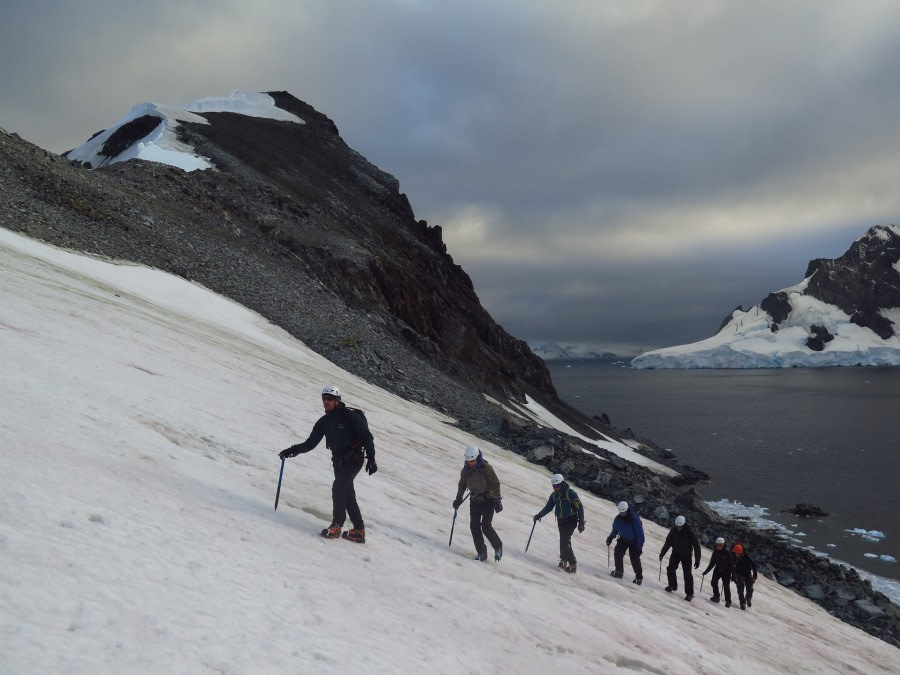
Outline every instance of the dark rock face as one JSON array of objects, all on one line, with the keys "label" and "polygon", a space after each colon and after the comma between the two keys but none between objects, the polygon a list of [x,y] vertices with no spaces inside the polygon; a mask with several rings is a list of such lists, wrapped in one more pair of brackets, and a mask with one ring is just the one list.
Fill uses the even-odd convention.
[{"label": "dark rock face", "polygon": [[775,293],[771,293],[760,303],[760,307],[772,317],[773,321],[772,331],[776,333],[778,324],[785,320],[792,310],[787,294],[782,291]]},{"label": "dark rock face", "polygon": [[856,324],[870,329],[884,339],[891,337],[896,334],[893,324],[878,313],[878,309],[900,307],[900,273],[897,269],[897,264],[900,259],[900,236],[890,228],[876,226],[869,229],[865,235],[852,244],[846,253],[835,259],[814,259],[809,264],[805,276],[809,279],[806,294],[838,307],[848,314]]},{"label": "dark rock face", "polygon": [[819,325],[812,325],[810,328],[811,335],[806,339],[806,346],[813,351],[822,351],[827,343],[833,340],[834,336],[823,326]]}]

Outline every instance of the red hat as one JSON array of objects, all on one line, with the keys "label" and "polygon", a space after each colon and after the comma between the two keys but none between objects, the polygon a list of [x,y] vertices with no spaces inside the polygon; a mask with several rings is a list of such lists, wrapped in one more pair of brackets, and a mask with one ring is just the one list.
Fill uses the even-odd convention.
[{"label": "red hat", "polygon": [[735,544],[733,548],[733,552],[737,554],[739,554],[743,553],[743,548],[741,544]]}]

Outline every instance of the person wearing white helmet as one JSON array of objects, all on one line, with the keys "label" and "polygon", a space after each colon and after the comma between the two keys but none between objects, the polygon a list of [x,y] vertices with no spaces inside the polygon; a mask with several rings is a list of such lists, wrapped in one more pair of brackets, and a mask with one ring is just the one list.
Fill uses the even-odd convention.
[{"label": "person wearing white helmet", "polygon": [[699,567],[701,555],[700,545],[697,537],[686,523],[684,516],[678,515],[675,520],[675,526],[669,531],[663,548],[659,555],[660,562],[664,558],[667,551],[671,548],[672,552],[667,568],[667,578],[668,584],[665,590],[671,592],[678,590],[677,575],[677,567],[682,566],[686,594],[684,599],[690,602],[693,598],[693,579],[690,565],[693,553],[695,569]]},{"label": "person wearing white helmet", "polygon": [[[328,385],[322,391],[321,396],[325,413],[315,424],[307,440],[278,453],[282,460],[313,450],[325,437],[327,447],[331,450],[334,475],[332,490],[333,511],[331,525],[321,531],[322,536],[329,539],[341,537],[357,543],[366,543],[365,525],[356,498],[354,479],[365,463],[366,471],[370,476],[376,472],[374,441],[365,416],[361,410],[346,407],[336,386]],[[342,533],[342,529],[348,515],[353,526],[349,531]]]},{"label": "person wearing white helmet", "polygon": [[468,445],[464,451],[464,463],[458,484],[458,493],[452,504],[455,510],[461,506],[464,492],[468,488],[470,496],[470,528],[477,553],[474,560],[487,561],[487,551],[484,539],[486,537],[493,547],[495,561],[502,560],[502,541],[492,526],[493,513],[502,511],[502,502],[499,480],[492,466],[484,459],[481,449],[475,445]]},{"label": "person wearing white helmet", "polygon": [[576,528],[581,532],[585,530],[584,508],[576,492],[570,488],[561,474],[556,473],[551,476],[551,484],[553,491],[543,509],[532,518],[536,522],[553,510],[557,521],[560,539],[560,561],[557,567],[569,573],[577,573],[577,561],[571,543],[572,536]]},{"label": "person wearing white helmet", "polygon": [[627,502],[622,501],[617,504],[618,514],[614,519],[611,532],[606,540],[607,548],[611,545],[614,538],[618,536],[614,550],[614,569],[610,575],[617,578],[622,578],[624,574],[624,555],[627,550],[635,575],[633,583],[641,586],[642,580],[642,568],[641,557],[645,538],[641,519],[629,506]]},{"label": "person wearing white helmet", "polygon": [[725,541],[723,537],[718,537],[715,542],[715,548],[711,555],[709,563],[703,573],[704,576],[712,570],[711,584],[713,589],[713,594],[710,600],[717,603],[720,601],[720,596],[718,583],[721,578],[725,600],[725,608],[731,607],[731,596],[730,585],[735,563],[733,555],[724,545]]}]

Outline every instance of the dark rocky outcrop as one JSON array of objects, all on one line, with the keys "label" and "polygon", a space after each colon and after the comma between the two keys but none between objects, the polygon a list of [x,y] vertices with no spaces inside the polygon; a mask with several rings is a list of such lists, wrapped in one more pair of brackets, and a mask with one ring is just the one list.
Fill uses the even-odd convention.
[{"label": "dark rocky outcrop", "polygon": [[773,320],[772,331],[777,332],[777,326],[786,319],[792,310],[792,307],[786,293],[782,291],[775,293],[771,293],[760,303],[760,307],[770,315]]},{"label": "dark rocky outcrop", "polygon": [[874,226],[850,246],[846,253],[835,259],[815,259],[809,262],[805,276],[808,280],[806,294],[838,307],[851,317],[854,323],[870,329],[884,339],[896,334],[893,324],[879,313],[878,309],[900,307],[900,273],[897,269],[897,264],[900,259],[900,236],[891,228]]},{"label": "dark rocky outcrop", "polygon": [[827,517],[829,514],[817,506],[805,503],[797,503],[793,506],[783,511],[802,517]]},{"label": "dark rocky outcrop", "polygon": [[812,325],[810,328],[810,334],[805,343],[808,348],[814,351],[822,351],[827,343],[833,340],[834,336],[823,326],[819,325]]}]

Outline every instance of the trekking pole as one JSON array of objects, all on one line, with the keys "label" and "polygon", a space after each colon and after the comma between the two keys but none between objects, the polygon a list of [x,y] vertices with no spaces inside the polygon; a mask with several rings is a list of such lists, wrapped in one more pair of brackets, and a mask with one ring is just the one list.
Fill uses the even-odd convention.
[{"label": "trekking pole", "polygon": [[703,584],[705,580],[705,573],[703,573],[701,579],[701,584],[700,589],[698,593],[698,595],[702,595],[702,592]]},{"label": "trekking pole", "polygon": [[531,540],[533,535],[534,530],[538,521],[539,520],[534,520],[532,529],[528,539],[528,541],[526,545],[525,552],[527,552]]},{"label": "trekking pole", "polygon": [[607,568],[609,568],[610,564],[610,546],[608,543],[607,548]]},{"label": "trekking pole", "polygon": [[662,558],[660,558],[660,563],[658,581],[662,582],[661,581],[661,577],[662,563]]},{"label": "trekking pole", "polygon": [[[454,511],[452,524],[451,529],[450,538],[448,544],[448,548],[452,543],[453,532],[455,527],[455,522],[457,515],[457,510],[455,507]],[[471,493],[467,493],[460,504],[460,506],[468,499]]]},{"label": "trekking pole", "polygon": [[275,506],[274,507],[276,511],[278,505],[283,474],[285,461],[286,460],[282,459],[281,466],[276,494]]}]

